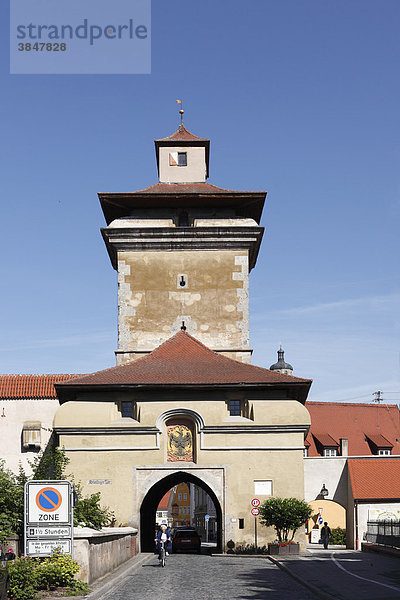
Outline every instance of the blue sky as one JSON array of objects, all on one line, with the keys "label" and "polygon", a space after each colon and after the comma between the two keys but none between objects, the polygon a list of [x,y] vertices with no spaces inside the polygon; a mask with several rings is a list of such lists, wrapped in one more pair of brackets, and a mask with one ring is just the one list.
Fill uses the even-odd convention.
[{"label": "blue sky", "polygon": [[2,258],[1,262],[0,369],[3,373],[88,372],[113,365],[116,342],[116,278],[98,230],[105,225],[96,192],[136,190],[156,182],[153,139],[170,134],[178,125],[176,98],[183,98],[187,128],[198,135],[211,138],[210,182],[231,189],[268,190],[262,225],[267,228],[257,266],[251,275],[251,340],[255,364],[269,367],[281,343],[296,375],[314,379],[310,397],[314,400],[371,400],[374,391],[382,390],[386,401],[400,401],[399,244],[400,176],[398,41],[400,6],[398,1],[332,1],[204,0],[196,2],[152,0],[152,74],[146,75],[9,75],[8,10],[3,2],[0,15],[1,41],[0,73]]}]

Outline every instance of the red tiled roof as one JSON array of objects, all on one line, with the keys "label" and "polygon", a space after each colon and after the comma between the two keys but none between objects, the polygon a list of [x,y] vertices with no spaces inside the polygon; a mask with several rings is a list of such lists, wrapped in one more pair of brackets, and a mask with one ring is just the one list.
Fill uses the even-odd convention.
[{"label": "red tiled roof", "polygon": [[250,194],[265,194],[265,192],[254,192],[233,190],[222,188],[207,182],[170,183],[159,182],[146,188],[130,192],[125,195],[140,195],[144,193],[149,194],[231,194],[237,194],[241,195]]},{"label": "red tiled roof", "polygon": [[79,374],[54,374],[36,375],[19,374],[15,375],[0,375],[0,399],[44,399],[58,398],[54,387],[54,383],[82,376]]},{"label": "red tiled roof", "polygon": [[393,446],[393,444],[386,439],[381,433],[367,433],[366,436],[376,447],[388,448]]},{"label": "red tiled roof", "polygon": [[377,458],[375,459],[353,459],[348,461],[348,465],[351,485],[354,499],[358,500],[379,499],[400,499],[400,459]]},{"label": "red tiled roof", "polygon": [[200,386],[242,384],[281,384],[298,386],[304,400],[311,384],[311,380],[298,378],[241,362],[228,358],[209,349],[199,341],[184,331],[181,330],[147,355],[124,365],[115,367],[82,377],[72,382],[61,383],[58,387],[58,391],[74,386],[144,385],[196,385]]},{"label": "red tiled roof", "polygon": [[185,126],[182,123],[174,133],[167,137],[155,140],[156,142],[185,141],[194,141],[201,142],[199,141],[209,142],[209,139],[200,137],[193,134],[187,130]]},{"label": "red tiled roof", "polygon": [[311,416],[311,427],[307,439],[309,443],[309,456],[321,456],[316,447],[314,436],[318,437],[322,433],[326,433],[338,442],[343,438],[348,438],[348,452],[349,456],[371,455],[371,449],[366,437],[374,434],[383,436],[393,446],[392,454],[400,455],[400,415],[398,405],[392,405],[365,403],[313,402],[306,402],[306,407],[309,411]]},{"label": "red tiled roof", "polygon": [[157,510],[167,510],[168,508],[168,504],[172,489],[170,489],[162,498],[159,503],[158,506]]},{"label": "red tiled roof", "polygon": [[313,432],[313,436],[319,441],[322,446],[327,447],[338,446],[338,442],[327,433],[317,433]]},{"label": "red tiled roof", "polygon": [[121,193],[98,193],[99,198],[107,224],[120,217],[130,215],[134,209],[165,208],[181,208],[185,209],[198,207],[205,208],[233,209],[240,216],[252,218],[258,222],[260,221],[266,195],[266,191],[242,191],[225,189],[206,182],[170,183],[163,183],[159,182],[141,190]]}]

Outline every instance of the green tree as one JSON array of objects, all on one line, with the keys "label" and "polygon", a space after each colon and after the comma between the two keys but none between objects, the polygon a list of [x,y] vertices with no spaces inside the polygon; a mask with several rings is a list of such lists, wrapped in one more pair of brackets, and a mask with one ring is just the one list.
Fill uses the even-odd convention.
[{"label": "green tree", "polygon": [[23,531],[24,499],[24,484],[28,479],[21,466],[18,475],[15,474],[5,467],[4,461],[0,459],[0,542],[4,543],[8,536],[15,533],[21,535]]},{"label": "green tree", "polygon": [[58,447],[56,437],[53,432],[44,451],[36,457],[29,463],[33,473],[33,479],[38,480],[61,480],[66,479],[65,471],[69,461],[63,448]]},{"label": "green tree", "polygon": [[[0,544],[4,543],[9,536],[13,534],[23,535],[24,511],[24,485],[29,479],[40,480],[68,480],[73,481],[73,476],[65,473],[69,460],[63,448],[56,447],[56,437],[52,436],[44,452],[36,457],[30,464],[33,474],[30,478],[21,466],[17,475],[5,467],[4,461],[0,460]],[[75,486],[78,499],[74,512],[74,525],[83,525],[100,530],[102,526],[110,525],[114,518],[114,513],[107,507],[102,507],[100,503],[100,493],[83,496],[81,486],[78,482]]]},{"label": "green tree", "polygon": [[[34,474],[32,479],[39,480],[43,480],[47,479],[56,480],[68,480],[74,482],[74,477],[70,474],[65,474],[69,461],[64,449],[57,446],[56,439],[53,433],[43,454],[37,457],[31,464]],[[77,496],[77,503],[74,509],[74,526],[82,525],[96,529],[101,529],[101,527],[108,525],[113,521],[114,513],[107,507],[103,508],[100,503],[100,492],[92,494],[88,496],[83,496],[80,483],[75,483],[75,489]]]},{"label": "green tree", "polygon": [[305,501],[294,498],[271,498],[263,503],[260,507],[260,521],[264,526],[274,527],[277,534],[279,543],[287,543],[293,540],[296,530],[300,527],[311,517],[312,511],[310,507]]}]

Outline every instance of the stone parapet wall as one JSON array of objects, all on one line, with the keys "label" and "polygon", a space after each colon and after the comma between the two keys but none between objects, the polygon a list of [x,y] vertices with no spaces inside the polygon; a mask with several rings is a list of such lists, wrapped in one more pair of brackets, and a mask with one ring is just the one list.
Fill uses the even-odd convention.
[{"label": "stone parapet wall", "polygon": [[103,528],[100,532],[89,528],[74,528],[74,558],[79,564],[81,568],[78,577],[85,582],[89,584],[105,575],[113,570],[136,554],[136,538],[138,530],[131,527],[124,527],[120,528]]}]

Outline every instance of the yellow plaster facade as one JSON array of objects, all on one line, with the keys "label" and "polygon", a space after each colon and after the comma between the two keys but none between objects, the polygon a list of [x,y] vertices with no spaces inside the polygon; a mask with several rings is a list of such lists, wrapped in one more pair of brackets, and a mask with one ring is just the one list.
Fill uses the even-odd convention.
[{"label": "yellow plaster facade", "polygon": [[[103,503],[114,510],[119,524],[140,527],[140,503],[151,487],[152,477],[148,482],[137,479],[137,469],[144,469],[150,476],[156,472],[158,478],[173,471],[184,474],[201,472],[202,482],[205,473],[211,475],[208,484],[220,502],[223,513],[223,543],[230,539],[243,543],[252,543],[254,521],[250,514],[250,502],[255,494],[255,481],[271,481],[272,495],[304,498],[303,467],[304,435],[310,424],[309,412],[298,401],[287,399],[260,399],[251,401],[253,420],[240,417],[229,417],[226,399],[206,401],[170,401],[138,402],[137,407],[141,422],[121,417],[119,402],[84,400],[82,395],[80,401],[63,403],[56,416],[55,426],[70,462],[69,466],[76,479],[82,481],[84,493],[101,491]],[[166,422],[172,414],[193,420],[195,427],[194,452],[195,461],[191,463],[168,463],[167,458]],[[260,542],[274,539],[274,532],[260,529]],[[244,530],[238,530],[239,519],[244,519]],[[259,500],[264,501],[268,496],[261,496]]]}]

